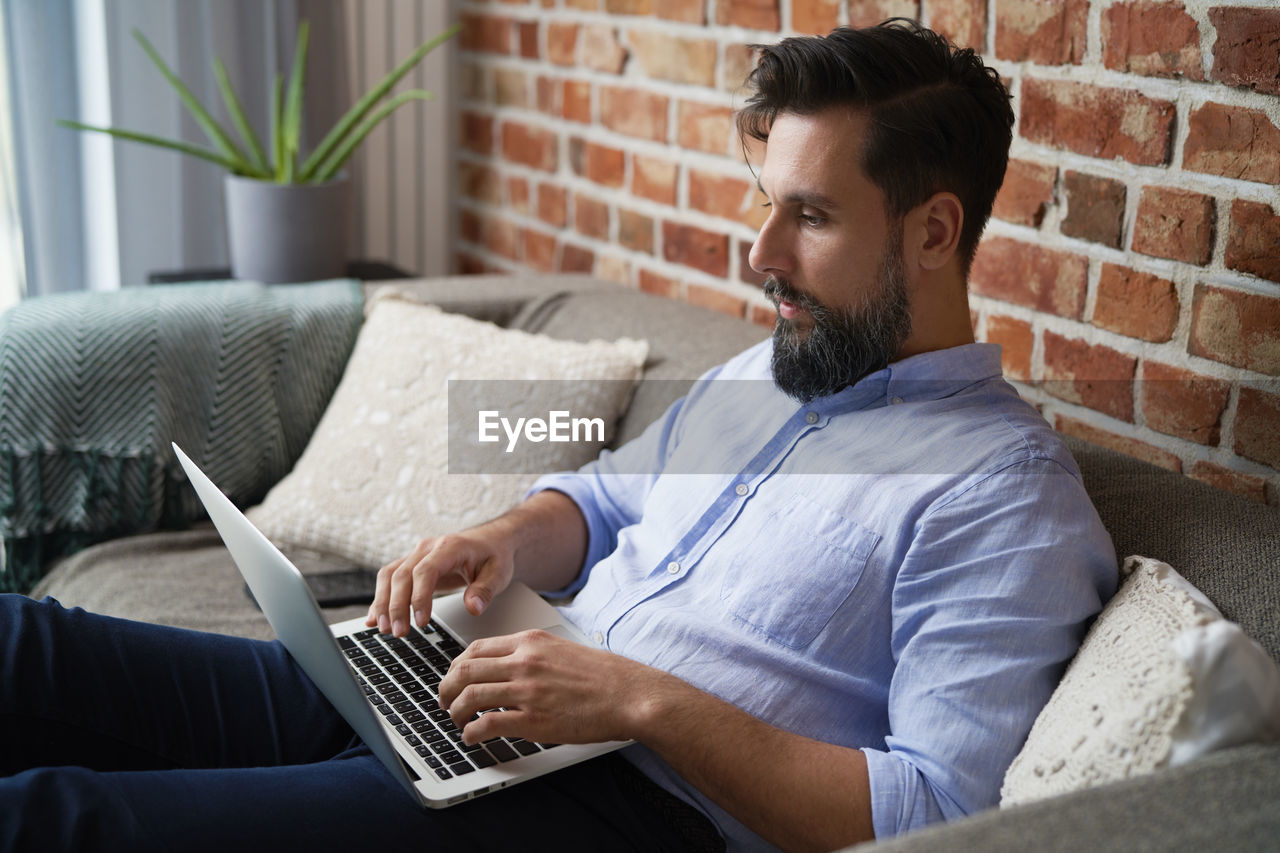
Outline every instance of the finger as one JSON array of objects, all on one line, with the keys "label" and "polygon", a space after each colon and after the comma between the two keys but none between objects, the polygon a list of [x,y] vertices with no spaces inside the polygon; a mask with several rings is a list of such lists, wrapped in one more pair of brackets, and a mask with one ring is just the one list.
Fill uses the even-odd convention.
[{"label": "finger", "polygon": [[481,615],[493,599],[508,584],[501,576],[501,568],[497,559],[490,557],[483,562],[476,570],[474,579],[468,586],[464,595],[464,604],[470,613],[477,616]]},{"label": "finger", "polygon": [[408,633],[410,612],[409,612],[415,581],[414,563],[405,560],[394,572],[391,576],[388,615],[391,625],[391,633],[402,638]]},{"label": "finger", "polygon": [[403,561],[402,558],[383,566],[377,574],[374,599],[370,607],[369,613],[366,619],[366,624],[370,627],[378,626],[380,631],[386,633],[390,626],[389,622],[383,625],[386,618],[389,601],[391,580],[393,574]]},{"label": "finger", "polygon": [[[479,639],[471,644],[466,651],[452,662],[448,672],[438,685],[439,700],[441,707],[447,710],[465,688],[478,683],[496,683],[508,681],[511,675],[509,656],[514,646],[503,652],[501,644]],[[477,645],[483,648],[473,654]]]},{"label": "finger", "polygon": [[532,740],[528,714],[521,710],[505,708],[501,710],[494,710],[483,712],[474,720],[462,727],[462,738],[464,743],[468,745],[485,742],[497,737],[518,737]]},{"label": "finger", "polygon": [[471,684],[466,686],[448,708],[452,720],[459,728],[463,728],[478,714],[492,711],[498,708],[523,706],[519,690],[512,682],[500,682]]}]

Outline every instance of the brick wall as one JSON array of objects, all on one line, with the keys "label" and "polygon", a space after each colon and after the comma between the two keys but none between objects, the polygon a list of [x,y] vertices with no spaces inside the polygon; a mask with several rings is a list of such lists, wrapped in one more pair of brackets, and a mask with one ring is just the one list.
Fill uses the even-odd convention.
[{"label": "brick wall", "polygon": [[1018,118],[1010,168],[973,270],[970,290],[977,337],[1003,344],[1006,373],[1056,427],[1260,501],[1280,504],[1280,40],[1280,9],[1273,0],[1243,0],[1232,5],[1196,0],[464,0],[461,64],[460,244],[456,262],[461,271],[584,271],[771,326],[774,317],[745,258],[764,213],[734,134],[731,118],[753,58],[745,44],[903,15],[917,17],[961,44],[975,46],[1008,81]]}]

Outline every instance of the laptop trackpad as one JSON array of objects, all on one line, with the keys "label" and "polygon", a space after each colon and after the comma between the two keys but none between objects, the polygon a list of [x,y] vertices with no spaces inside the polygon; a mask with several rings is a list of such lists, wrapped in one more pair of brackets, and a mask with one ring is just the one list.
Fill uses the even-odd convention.
[{"label": "laptop trackpad", "polygon": [[466,610],[461,593],[441,597],[433,600],[433,613],[466,645],[480,638],[506,635],[536,628],[544,629],[558,636],[578,642],[584,642],[579,633],[561,617],[558,611],[525,585],[515,582],[494,600],[481,616],[474,616]]}]

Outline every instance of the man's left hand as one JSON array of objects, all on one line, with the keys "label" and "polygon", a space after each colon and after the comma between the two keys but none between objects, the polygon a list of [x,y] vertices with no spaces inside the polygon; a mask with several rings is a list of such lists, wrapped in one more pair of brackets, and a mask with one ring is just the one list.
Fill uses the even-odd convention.
[{"label": "man's left hand", "polygon": [[645,697],[666,675],[657,670],[606,651],[591,648],[543,631],[533,631],[475,641],[455,661],[439,686],[440,702],[463,732],[464,743],[473,744],[499,736],[518,737],[541,743],[592,743],[631,738]]}]

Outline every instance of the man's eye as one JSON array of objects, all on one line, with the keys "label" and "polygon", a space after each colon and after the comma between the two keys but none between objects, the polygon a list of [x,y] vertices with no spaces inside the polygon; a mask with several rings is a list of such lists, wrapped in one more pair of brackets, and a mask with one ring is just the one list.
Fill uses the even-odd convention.
[{"label": "man's eye", "polygon": [[767,201],[763,202],[759,205],[763,208],[771,208],[772,206],[771,202]]},{"label": "man's eye", "polygon": [[823,217],[811,214],[800,214],[799,217],[806,225],[813,227],[818,227],[826,223],[826,219]]}]

